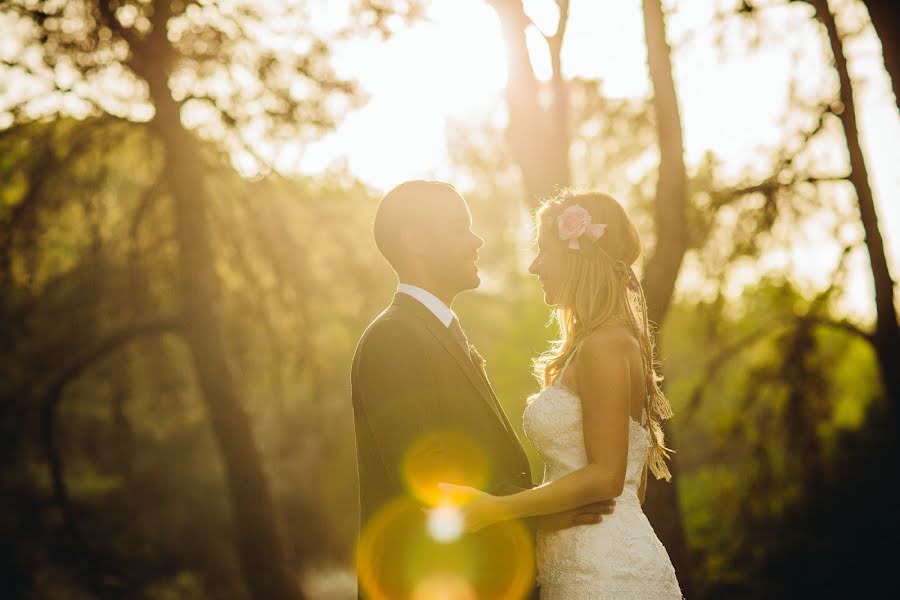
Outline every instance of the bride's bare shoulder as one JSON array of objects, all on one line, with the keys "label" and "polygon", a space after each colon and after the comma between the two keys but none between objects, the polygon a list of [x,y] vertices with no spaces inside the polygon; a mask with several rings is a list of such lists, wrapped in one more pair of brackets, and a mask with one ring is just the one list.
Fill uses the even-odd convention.
[{"label": "bride's bare shoulder", "polygon": [[609,324],[597,328],[588,335],[581,344],[581,351],[584,359],[608,357],[610,353],[620,356],[623,352],[627,356],[635,351],[640,352],[640,343],[628,327],[620,324]]},{"label": "bride's bare shoulder", "polygon": [[597,328],[581,341],[573,359],[573,368],[564,373],[562,384],[571,389],[580,389],[584,386],[583,378],[589,375],[603,379],[611,376],[623,369],[628,370],[633,360],[640,360],[640,346],[638,341],[625,325],[611,324]]}]

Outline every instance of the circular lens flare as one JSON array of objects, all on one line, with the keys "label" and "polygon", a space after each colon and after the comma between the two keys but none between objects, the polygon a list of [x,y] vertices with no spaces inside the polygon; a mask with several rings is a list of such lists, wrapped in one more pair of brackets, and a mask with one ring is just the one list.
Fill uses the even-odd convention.
[{"label": "circular lens flare", "polygon": [[[360,587],[365,597],[373,600],[467,598],[489,598],[501,600],[520,600],[526,596],[533,584],[534,564],[533,548],[529,532],[519,521],[509,520],[484,529],[474,534],[449,535],[453,530],[452,506],[442,505],[434,509],[438,517],[424,511],[420,502],[406,496],[389,501],[365,524],[361,533],[356,556]],[[437,523],[438,536],[433,534]]]},{"label": "circular lens flare", "polygon": [[439,542],[452,542],[459,538],[462,534],[464,526],[464,520],[461,512],[457,507],[450,505],[439,506],[428,511],[427,522],[427,528],[432,538]]},{"label": "circular lens flare", "polygon": [[481,490],[489,479],[491,466],[486,452],[470,437],[460,432],[451,430],[429,432],[421,436],[410,445],[403,462],[403,471],[405,482],[411,494],[427,505],[438,506],[446,503],[446,495],[436,485],[442,482],[470,486]]},{"label": "circular lens flare", "polygon": [[437,573],[427,577],[415,587],[411,595],[411,600],[477,600],[478,596],[467,581],[458,575],[451,573],[445,574]]}]

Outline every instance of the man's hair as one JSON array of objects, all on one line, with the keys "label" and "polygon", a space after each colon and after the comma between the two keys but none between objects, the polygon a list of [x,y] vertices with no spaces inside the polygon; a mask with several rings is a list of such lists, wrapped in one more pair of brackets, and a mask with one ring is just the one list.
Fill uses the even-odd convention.
[{"label": "man's hair", "polygon": [[404,263],[404,250],[401,241],[403,233],[423,224],[435,202],[449,194],[460,196],[452,185],[440,181],[412,180],[400,184],[387,192],[380,202],[375,215],[373,226],[375,242],[379,250],[396,272]]}]

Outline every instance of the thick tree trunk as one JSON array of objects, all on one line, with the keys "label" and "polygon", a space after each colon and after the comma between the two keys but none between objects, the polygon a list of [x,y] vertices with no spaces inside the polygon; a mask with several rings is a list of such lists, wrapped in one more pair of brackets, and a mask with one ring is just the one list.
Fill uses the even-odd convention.
[{"label": "thick tree trunk", "polygon": [[181,124],[178,104],[171,98],[167,83],[167,71],[157,65],[164,62],[159,56],[140,64],[153,65],[140,75],[147,79],[156,114],[151,125],[162,141],[166,154],[165,173],[167,184],[173,195],[179,253],[182,312],[184,320],[182,331],[191,356],[202,398],[206,405],[214,437],[223,460],[237,554],[250,595],[257,600],[293,600],[302,598],[297,579],[292,571],[275,504],[248,416],[241,404],[233,374],[226,357],[221,314],[219,283],[215,270],[208,211],[209,200],[204,185],[204,171],[196,142]]},{"label": "thick tree trunk", "polygon": [[558,37],[550,40],[551,62],[555,70],[551,87],[552,98],[549,109],[543,106],[539,98],[542,88],[534,73],[526,44],[525,31],[531,23],[524,10],[521,0],[488,0],[500,18],[506,44],[508,61],[508,80],[506,88],[506,102],[508,111],[507,142],[513,159],[520,171],[526,196],[525,201],[527,208],[534,209],[541,199],[551,195],[559,188],[571,185],[566,89],[559,68],[559,58],[565,26],[565,15],[561,15]]},{"label": "thick tree trunk", "polygon": [[900,326],[894,301],[894,283],[888,265],[872,191],[861,145],[856,117],[854,94],[841,39],[827,0],[810,0],[816,11],[816,16],[826,29],[833,54],[835,67],[839,76],[839,95],[843,108],[838,114],[845,133],[851,168],[849,179],[855,189],[861,221],[865,232],[865,242],[869,257],[874,286],[876,310],[876,323],[873,342],[885,391],[896,426],[900,427]]},{"label": "thick tree trunk", "polygon": [[651,322],[659,324],[663,322],[672,298],[675,285],[687,246],[687,178],[683,155],[683,136],[678,102],[675,89],[664,17],[659,0],[644,0],[643,9],[650,76],[652,81],[654,109],[657,125],[660,160],[654,208],[654,219],[656,240],[654,250],[644,269],[644,285]]},{"label": "thick tree trunk", "polygon": [[[687,178],[683,155],[683,137],[678,103],[674,83],[663,11],[659,0],[644,0],[643,9],[649,68],[654,93],[653,97],[660,155],[654,214],[656,241],[653,253],[645,267],[643,281],[651,322],[662,324],[673,296],[675,285],[687,246]],[[684,594],[688,597],[693,597],[693,582],[692,563],[686,538],[678,495],[678,460],[673,457],[670,466],[673,476],[671,484],[650,478],[645,510],[658,535],[666,547],[674,565]],[[666,427],[667,442],[674,448],[673,434],[670,427]]]},{"label": "thick tree trunk", "polygon": [[[676,572],[682,592],[686,598],[694,598],[693,563],[686,540],[678,492],[679,471],[677,461],[671,459],[669,466],[672,476],[672,482],[658,480],[648,475],[646,496],[643,508],[657,535],[667,550]],[[670,428],[666,427],[666,441],[668,447],[678,447],[673,437]]]},{"label": "thick tree trunk", "polygon": [[897,107],[900,112],[900,11],[896,0],[863,0],[882,46],[883,61],[891,81]]}]

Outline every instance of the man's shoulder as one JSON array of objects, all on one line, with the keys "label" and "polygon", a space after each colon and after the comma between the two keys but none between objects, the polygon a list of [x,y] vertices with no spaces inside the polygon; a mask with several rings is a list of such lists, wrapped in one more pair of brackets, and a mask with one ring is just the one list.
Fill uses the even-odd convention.
[{"label": "man's shoulder", "polygon": [[361,337],[357,345],[351,369],[351,380],[355,386],[361,380],[383,372],[388,365],[398,366],[402,365],[413,370],[425,369],[433,353],[429,350],[430,336],[425,327],[416,319],[404,315],[400,312],[388,309],[371,322]]},{"label": "man's shoulder", "polygon": [[395,305],[390,305],[369,324],[359,340],[356,353],[382,350],[399,345],[424,343],[427,339],[427,329],[421,321]]}]

